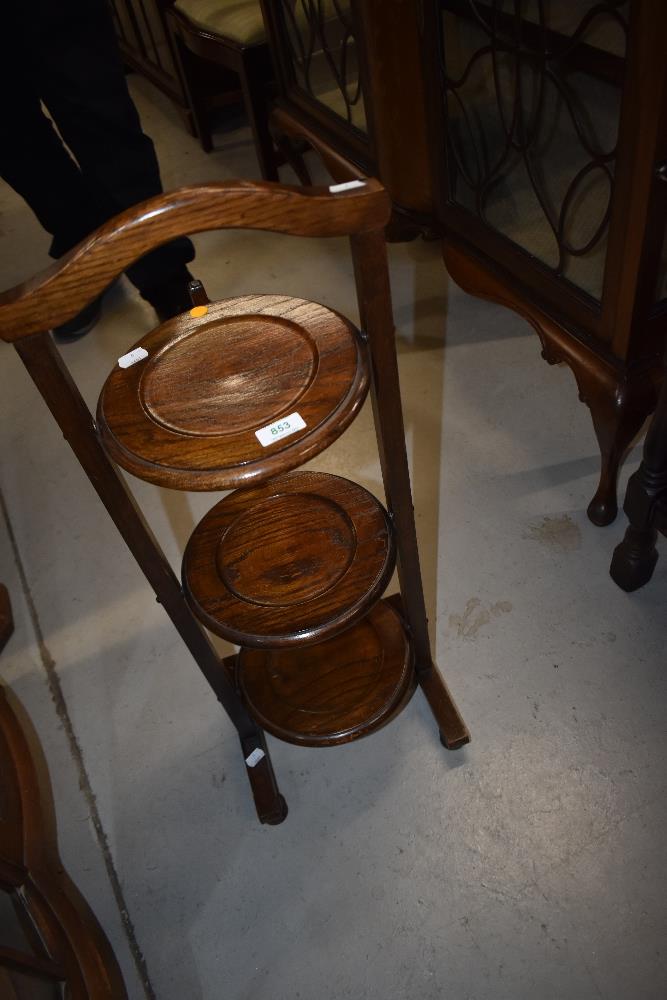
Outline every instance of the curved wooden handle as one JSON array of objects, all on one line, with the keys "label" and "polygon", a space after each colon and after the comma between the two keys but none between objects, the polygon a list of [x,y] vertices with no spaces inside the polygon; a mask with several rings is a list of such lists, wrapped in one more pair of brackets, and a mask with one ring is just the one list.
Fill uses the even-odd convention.
[{"label": "curved wooden handle", "polygon": [[304,188],[265,182],[231,181],[184,187],[145,201],[110,220],[42,273],[0,295],[0,337],[8,342],[58,326],[73,317],[134,261],[156,247],[182,235],[223,228],[255,229],[301,236],[332,237],[379,229],[387,223],[392,208],[389,197],[378,180],[368,179],[360,186],[333,195],[323,187]]}]

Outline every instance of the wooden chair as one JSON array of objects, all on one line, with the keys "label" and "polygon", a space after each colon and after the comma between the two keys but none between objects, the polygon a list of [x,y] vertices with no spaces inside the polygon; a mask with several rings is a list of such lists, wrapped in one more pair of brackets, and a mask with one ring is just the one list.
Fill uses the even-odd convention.
[{"label": "wooden chair", "polygon": [[[16,698],[0,686],[0,892],[7,895],[11,917],[3,906],[3,918],[0,922],[0,995],[7,1000],[25,1000],[45,996],[61,996],[61,986],[72,1000],[126,1000],[127,995],[120,970],[110,945],[90,908],[64,870],[58,854],[53,804],[47,769],[35,737],[29,742],[27,721],[21,721],[22,710]],[[5,587],[0,584],[0,652],[10,636],[13,626],[9,598]]]},{"label": "wooden chair", "polygon": [[[278,180],[275,150],[268,125],[268,95],[273,77],[271,57],[265,37],[264,26],[259,0],[178,0],[167,12],[167,21],[179,63],[196,130],[204,151],[208,152],[213,148],[209,122],[210,112],[226,82],[225,74],[230,72],[236,75],[240,83],[244,106],[251,128],[262,178],[269,180]],[[206,63],[215,65],[221,70],[215,96],[203,76]]]},{"label": "wooden chair", "polygon": [[[264,730],[295,743],[331,745],[369,734],[398,714],[419,684],[427,697],[446,747],[455,748],[469,741],[469,733],[432,659],[420,569],[405,443],[383,227],[390,213],[390,201],[380,184],[372,180],[333,194],[325,188],[303,189],[264,183],[230,182],[184,188],[150,200],[112,220],[40,276],[0,296],[0,335],[15,347],[124,538],[239,733],[260,820],[277,824],[287,813],[270,765]],[[350,236],[362,330],[324,306],[291,297],[253,295],[210,304],[199,282],[192,283],[193,309],[144,336],[106,379],[94,423],[47,330],[77,313],[137,257],[177,235],[234,226],[305,237]],[[184,555],[182,590],[109,458],[137,476],[169,488],[203,490],[235,489],[197,526]],[[369,389],[372,397],[387,509],[360,487],[334,476],[291,471],[329,446],[355,418]],[[241,652],[221,663],[197,621],[241,646]],[[401,596],[379,601],[397,561]]]},{"label": "wooden chair", "polygon": [[659,532],[667,537],[667,376],[663,382],[658,404],[645,439],[642,461],[639,468],[629,480],[624,503],[624,510],[630,522],[623,540],[615,549],[610,568],[610,574],[619,587],[628,592],[634,591],[644,585],[651,579],[658,557],[656,543]]}]

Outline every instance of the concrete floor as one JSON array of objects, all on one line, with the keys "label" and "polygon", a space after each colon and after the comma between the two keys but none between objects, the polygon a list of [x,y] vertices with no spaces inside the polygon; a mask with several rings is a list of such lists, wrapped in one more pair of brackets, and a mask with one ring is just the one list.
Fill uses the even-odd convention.
[{"label": "concrete floor", "polygon": [[[426,589],[437,657],[474,737],[469,748],[446,753],[420,692],[397,721],[367,741],[324,751],[271,742],[274,764],[291,812],[282,827],[261,827],[255,817],[235,734],[135,566],[11,348],[4,346],[0,371],[0,482],[7,514],[0,528],[0,576],[11,588],[17,625],[0,670],[32,716],[51,767],[64,863],[91,903],[115,948],[132,998],[171,1000],[414,1000],[589,1000],[661,1000],[667,995],[665,747],[667,551],[647,589],[627,597],[607,577],[610,556],[623,531],[623,518],[603,531],[587,523],[585,507],[595,489],[598,457],[590,419],[568,370],[544,364],[534,332],[511,312],[467,296],[447,280],[436,245],[419,242],[390,248],[403,393]],[[308,297],[356,315],[345,241],[299,241],[270,235],[229,233],[198,236],[196,270],[212,298],[249,291],[282,291]],[[158,145],[165,186],[257,173],[247,129],[220,132],[216,153],[204,156],[159,94],[135,78],[132,86],[147,129]],[[103,319],[93,333],[62,351],[91,406],[116,358],[153,323],[152,313],[123,283],[110,294]],[[2,287],[12,285],[45,265],[48,240],[17,197],[0,190]],[[137,495],[176,569],[192,525],[218,498],[164,492],[132,480]],[[369,408],[315,467],[340,472],[382,495]],[[640,458],[637,448],[624,468],[622,487]]]}]

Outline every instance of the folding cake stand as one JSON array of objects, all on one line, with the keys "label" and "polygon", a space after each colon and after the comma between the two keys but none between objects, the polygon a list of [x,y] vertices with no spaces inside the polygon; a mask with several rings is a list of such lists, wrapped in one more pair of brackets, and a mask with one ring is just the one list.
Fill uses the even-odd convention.
[{"label": "folding cake stand", "polygon": [[[264,183],[230,182],[185,188],[146,202],[111,221],[41,276],[0,296],[1,337],[14,345],[150,583],[237,728],[260,821],[279,824],[288,812],[273,775],[263,732],[295,744],[321,746],[347,742],[374,732],[401,712],[419,683],[438,722],[442,743],[451,750],[469,742],[469,733],[432,659],[422,585],[405,444],[383,228],[390,215],[390,201],[379,183],[371,180],[333,189],[304,189]],[[210,303],[199,281],[191,283],[193,309],[153,330],[120,360],[102,388],[95,425],[48,333],[42,332],[71,318],[138,257],[177,235],[233,226],[303,236],[350,236],[362,330],[339,314],[316,303],[281,295],[251,295]],[[182,589],[109,459],[137,477],[167,488],[204,491],[232,490],[197,525],[184,553]],[[336,475],[294,470],[327,448],[352,423],[370,389],[387,508],[361,487]],[[220,661],[200,625],[241,647],[238,654]],[[401,595],[381,599],[397,563]]]}]

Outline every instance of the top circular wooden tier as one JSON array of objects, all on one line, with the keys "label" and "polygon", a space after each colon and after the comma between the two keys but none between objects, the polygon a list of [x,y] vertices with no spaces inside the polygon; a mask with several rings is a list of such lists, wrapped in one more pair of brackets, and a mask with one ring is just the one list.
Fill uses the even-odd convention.
[{"label": "top circular wooden tier", "polygon": [[[355,418],[369,387],[368,357],[359,331],[341,315],[318,304],[280,295],[253,295],[224,300],[176,317],[149,333],[136,346],[146,349],[148,356],[127,368],[115,367],[103,387],[98,406],[98,424],[106,450],[118,465],[140,478],[159,485],[186,490],[212,491],[259,483],[276,474],[293,469],[326,449]],[[255,433],[295,412],[303,419],[305,427],[264,446]]]}]

